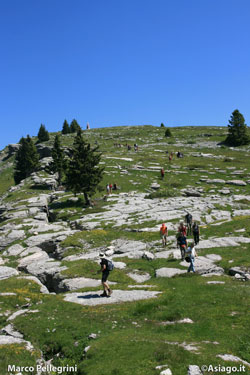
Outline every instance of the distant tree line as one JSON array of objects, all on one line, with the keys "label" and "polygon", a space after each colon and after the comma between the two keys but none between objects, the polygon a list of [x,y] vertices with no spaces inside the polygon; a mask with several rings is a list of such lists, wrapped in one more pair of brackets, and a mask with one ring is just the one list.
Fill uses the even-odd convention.
[{"label": "distant tree line", "polygon": [[78,132],[81,128],[77,121],[74,118],[70,124],[70,126],[65,118],[63,125],[62,132],[62,134],[67,134],[74,133]]}]

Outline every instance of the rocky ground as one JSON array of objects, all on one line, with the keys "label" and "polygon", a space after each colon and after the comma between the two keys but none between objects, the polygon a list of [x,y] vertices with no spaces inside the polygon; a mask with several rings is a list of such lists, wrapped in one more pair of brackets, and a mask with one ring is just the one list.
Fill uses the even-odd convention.
[{"label": "rocky ground", "polygon": [[[90,141],[97,140],[103,149],[102,163],[106,166],[103,186],[108,182],[117,182],[119,190],[108,195],[103,191],[93,197],[92,207],[86,209],[80,200],[57,186],[56,176],[46,174],[44,168],[49,163],[51,149],[49,145],[40,146],[41,170],[25,180],[3,192],[0,204],[0,282],[9,291],[0,293],[2,325],[0,340],[0,349],[12,345],[20,345],[42,364],[55,357],[47,358],[42,348],[32,343],[32,339],[16,329],[15,322],[22,319],[41,314],[36,304],[45,303],[43,295],[90,308],[97,306],[123,305],[148,300],[153,301],[163,297],[169,279],[182,281],[187,272],[188,263],[181,260],[180,252],[177,248],[175,236],[179,223],[189,211],[201,227],[201,238],[196,250],[198,255],[195,262],[197,277],[204,279],[207,287],[228,288],[231,282],[238,282],[238,288],[249,285],[250,275],[249,251],[250,247],[249,225],[250,211],[250,169],[245,159],[250,153],[249,148],[227,150],[218,146],[218,141],[214,140],[213,129],[208,130],[213,135],[196,138],[197,142],[193,144],[191,138],[184,143],[180,127],[173,143],[168,143],[160,137],[158,129],[149,133],[145,140],[137,137],[138,129],[129,130],[125,126],[120,135],[121,148],[113,145],[112,140],[117,133],[114,129],[108,132],[88,134]],[[100,251],[106,251],[109,258],[113,260],[115,268],[109,277],[113,292],[110,298],[101,298],[100,277],[97,273]],[[13,159],[17,146],[12,145],[1,152],[1,173],[12,167]],[[18,300],[21,289],[10,288],[7,280],[13,285],[32,285],[37,288],[36,297],[27,295],[21,305]],[[176,345],[192,352],[199,352],[204,344],[188,342],[188,335],[185,343],[165,340],[168,345]],[[167,247],[162,247],[159,235],[159,228],[162,221],[167,224],[169,231]],[[164,364],[156,366],[152,373],[169,374],[180,374],[180,370]],[[166,148],[170,150],[185,150],[183,160],[175,158],[170,164]],[[183,319],[160,322],[163,326],[193,323],[186,315]],[[140,145],[138,152],[128,152],[124,144],[135,141]],[[188,365],[187,374],[202,374],[198,365]],[[232,357],[223,357],[224,353],[216,352],[226,362],[236,362]],[[166,173],[163,181],[159,178],[161,165],[165,167]],[[249,360],[235,356],[239,362],[249,366]],[[36,303],[31,303],[32,298],[36,298]],[[6,303],[6,298],[12,302]]]}]

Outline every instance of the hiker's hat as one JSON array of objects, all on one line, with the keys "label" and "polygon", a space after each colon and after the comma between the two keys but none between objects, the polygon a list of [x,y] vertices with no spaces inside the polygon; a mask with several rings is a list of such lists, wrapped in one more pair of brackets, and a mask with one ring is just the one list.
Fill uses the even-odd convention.
[{"label": "hiker's hat", "polygon": [[105,257],[105,255],[102,251],[99,255],[100,259],[101,258]]}]

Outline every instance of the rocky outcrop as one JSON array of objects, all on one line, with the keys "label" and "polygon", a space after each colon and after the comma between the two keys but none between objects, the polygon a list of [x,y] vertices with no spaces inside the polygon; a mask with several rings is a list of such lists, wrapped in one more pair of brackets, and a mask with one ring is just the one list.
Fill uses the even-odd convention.
[{"label": "rocky outcrop", "polygon": [[247,268],[241,267],[233,267],[229,269],[229,275],[234,276],[239,275],[237,276],[241,276],[237,278],[241,279],[240,278],[245,280],[246,281],[250,280],[250,270],[245,269]]},{"label": "rocky outcrop", "polygon": [[166,277],[168,278],[185,273],[187,272],[185,270],[181,270],[176,268],[170,268],[162,267],[164,268],[157,269],[156,272],[156,277]]},{"label": "rocky outcrop", "polygon": [[0,266],[0,280],[6,279],[11,277],[14,276],[18,275],[20,273],[15,269],[10,267],[4,266]]},{"label": "rocky outcrop", "polygon": [[40,159],[42,159],[46,157],[51,157],[52,153],[52,147],[47,145],[42,144],[38,143],[40,144],[36,144],[36,148],[39,155]]}]

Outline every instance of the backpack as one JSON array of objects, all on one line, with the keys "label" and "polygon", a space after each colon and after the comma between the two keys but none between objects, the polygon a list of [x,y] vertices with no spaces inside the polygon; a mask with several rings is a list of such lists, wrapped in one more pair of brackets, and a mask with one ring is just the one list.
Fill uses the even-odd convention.
[{"label": "backpack", "polygon": [[182,236],[179,238],[179,242],[181,245],[185,245],[186,243],[186,237]]},{"label": "backpack", "polygon": [[193,227],[193,231],[194,233],[198,233],[199,232],[199,228],[197,224],[194,226]]},{"label": "backpack", "polygon": [[112,261],[107,259],[107,269],[108,271],[112,271],[114,269],[114,265]]},{"label": "backpack", "polygon": [[192,215],[190,214],[188,214],[186,215],[187,223],[190,223],[192,220]]}]

